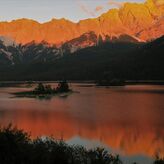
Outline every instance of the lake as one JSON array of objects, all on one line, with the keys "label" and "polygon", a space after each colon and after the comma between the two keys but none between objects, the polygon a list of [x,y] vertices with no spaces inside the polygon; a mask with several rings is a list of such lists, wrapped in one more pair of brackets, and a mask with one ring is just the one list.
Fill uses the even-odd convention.
[{"label": "lake", "polygon": [[[129,163],[135,161],[141,164],[147,163],[152,161],[152,159],[157,153],[164,156],[164,86],[150,85],[137,85],[121,87],[114,87],[108,88],[102,87],[98,87],[91,85],[74,83],[70,86],[76,92],[66,97],[65,96],[59,97],[56,96],[50,99],[20,98],[15,97],[10,93],[28,90],[32,90],[22,85],[15,87],[8,87],[0,88],[0,126],[6,126],[10,123],[30,133],[32,138],[39,136],[53,136],[57,139],[63,139],[70,144],[77,144],[85,146],[89,148],[100,146],[104,147],[110,151],[108,152],[119,153],[121,156],[122,160]],[[54,82],[52,85],[56,85]]]}]

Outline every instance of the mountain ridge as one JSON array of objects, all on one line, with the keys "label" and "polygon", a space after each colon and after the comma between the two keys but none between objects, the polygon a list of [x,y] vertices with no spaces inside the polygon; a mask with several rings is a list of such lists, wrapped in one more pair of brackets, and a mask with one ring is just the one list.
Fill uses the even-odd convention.
[{"label": "mountain ridge", "polygon": [[[164,51],[164,36],[148,43],[140,43],[118,42],[103,42],[99,45],[85,48],[75,52],[72,54],[68,54],[58,58],[58,56],[50,56],[45,63],[44,57],[46,53],[43,50],[43,53],[33,53],[36,55],[30,55],[32,58],[31,62],[20,63],[13,65],[4,65],[0,64],[0,81],[13,80],[62,80],[63,78],[69,80],[96,80],[103,79],[107,76],[112,79],[139,80],[164,80],[164,63],[163,65],[164,57],[163,53]],[[29,57],[28,52],[31,52],[32,49],[36,50],[36,48],[40,50],[40,46],[44,48],[42,44],[39,46],[35,46],[31,44],[24,57]],[[47,48],[44,50],[48,51]]]},{"label": "mountain ridge", "polygon": [[[40,23],[34,20],[25,18],[11,21],[12,22],[0,22],[0,36],[5,36],[9,37],[19,44],[26,44],[34,40],[37,43],[44,41],[50,44],[55,44],[56,46],[60,46],[67,42],[79,37],[84,34],[93,31],[97,36],[101,35],[102,39],[104,39],[108,36],[118,36],[124,33],[131,36],[136,37],[142,41],[147,41],[158,38],[164,34],[164,29],[162,28],[159,29],[157,27],[153,32],[153,38],[150,34],[148,38],[144,36],[151,33],[152,30],[149,31],[149,29],[153,28],[156,21],[164,16],[164,4],[159,1],[161,0],[152,1],[154,0],[148,0],[144,3],[125,3],[121,8],[117,9],[112,9],[98,17],[79,21],[78,24],[64,18],[58,19],[53,18],[50,22]],[[145,34],[140,34],[142,30]],[[163,27],[163,20],[162,23],[162,27]]]},{"label": "mountain ridge", "polygon": [[7,37],[7,38],[4,37],[0,37],[0,64],[15,65],[23,63],[24,63],[43,62],[43,63],[48,62],[51,60],[53,61],[64,56],[72,54],[72,56],[75,52],[88,47],[93,47],[98,46],[107,42],[110,43],[121,43],[132,44],[130,43],[139,44],[137,43],[143,44],[136,38],[129,35],[123,34],[119,36],[111,36],[113,37],[106,36],[105,40],[104,41],[100,34],[98,37],[92,30],[91,32],[85,33],[79,37],[73,39],[67,42],[65,42],[62,46],[58,47],[57,46],[53,44],[49,44],[48,42],[43,41],[39,43],[32,41],[28,43],[23,45],[21,44],[16,44],[15,41],[11,40]]}]

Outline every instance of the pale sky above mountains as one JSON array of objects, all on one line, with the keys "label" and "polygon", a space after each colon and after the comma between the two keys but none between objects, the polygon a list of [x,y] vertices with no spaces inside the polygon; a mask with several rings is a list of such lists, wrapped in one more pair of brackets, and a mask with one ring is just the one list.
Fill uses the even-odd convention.
[{"label": "pale sky above mountains", "polygon": [[82,19],[91,18],[96,17],[107,11],[111,8],[117,8],[121,6],[124,2],[135,2],[140,3],[145,1],[143,0],[0,0],[0,21],[10,21],[16,19],[23,18],[27,18],[36,20],[40,22],[45,22],[50,20],[53,18],[63,18],[63,17],[72,21],[76,22]]}]

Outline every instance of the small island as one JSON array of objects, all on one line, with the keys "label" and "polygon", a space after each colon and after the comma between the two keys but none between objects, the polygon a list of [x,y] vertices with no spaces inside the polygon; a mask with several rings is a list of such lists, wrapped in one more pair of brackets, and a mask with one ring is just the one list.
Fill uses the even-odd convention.
[{"label": "small island", "polygon": [[125,86],[126,84],[124,80],[116,79],[111,79],[113,80],[107,79],[102,79],[104,80],[99,80],[96,82],[96,86],[112,86],[110,87],[115,86]]},{"label": "small island", "polygon": [[52,88],[51,85],[45,85],[41,83],[38,84],[33,90],[29,91],[20,92],[12,93],[18,97],[30,97],[34,98],[32,97],[46,98],[51,97],[57,95],[58,95],[62,97],[66,97],[68,94],[72,93],[72,90],[70,89],[68,84],[67,81],[63,81],[59,82],[56,88]]}]

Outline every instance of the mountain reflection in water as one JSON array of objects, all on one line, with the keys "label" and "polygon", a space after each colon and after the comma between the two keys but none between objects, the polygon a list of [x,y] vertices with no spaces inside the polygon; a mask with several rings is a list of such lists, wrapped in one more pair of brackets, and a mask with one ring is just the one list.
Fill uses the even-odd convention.
[{"label": "mountain reflection in water", "polygon": [[[53,135],[57,139],[63,138],[67,141],[73,139],[74,137],[78,137],[92,141],[98,141],[104,145],[124,155],[131,156],[140,155],[152,157],[156,154],[164,155],[164,127],[163,129],[164,121],[164,95],[157,91],[164,90],[164,87],[158,86],[131,86],[119,88],[107,88],[85,87],[80,87],[74,83],[73,88],[81,93],[73,94],[64,99],[63,98],[55,97],[50,100],[43,100],[41,101],[36,99],[22,98],[9,98],[12,96],[6,93],[16,91],[24,88],[0,88],[0,123],[2,127],[11,123],[24,130],[30,132],[32,137]],[[146,88],[146,92],[144,92],[145,88]],[[135,91],[139,89],[139,92]],[[143,87],[144,89],[141,93]]]}]

